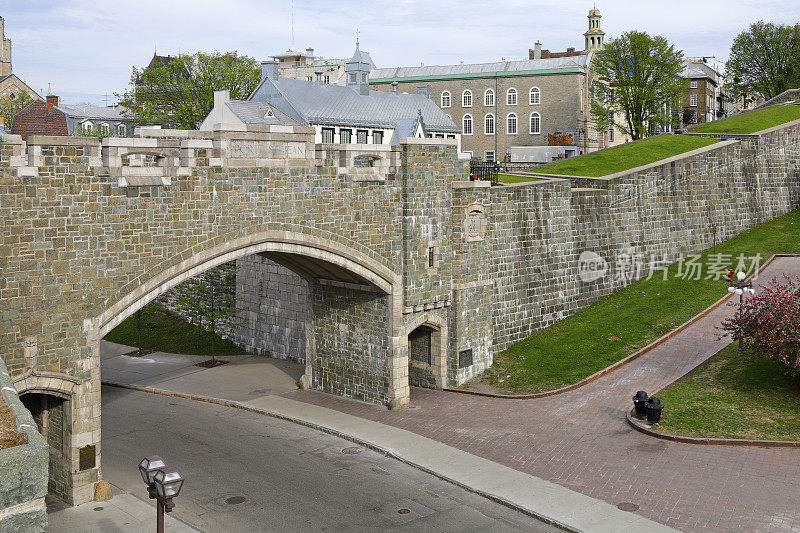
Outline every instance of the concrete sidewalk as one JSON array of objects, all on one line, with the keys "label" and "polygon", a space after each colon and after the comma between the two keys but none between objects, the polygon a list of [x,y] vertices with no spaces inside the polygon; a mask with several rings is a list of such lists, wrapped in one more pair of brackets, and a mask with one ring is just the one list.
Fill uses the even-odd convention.
[{"label": "concrete sidewalk", "polygon": [[[59,501],[48,501],[48,531],[62,533],[87,533],[102,532],[137,533],[154,530],[156,525],[156,506],[151,502],[125,492],[117,493],[118,489],[114,487],[114,496],[111,500],[103,502],[90,502],[79,506],[71,507]],[[176,518],[168,513],[165,517],[165,530],[171,533],[196,533],[200,530]]]},{"label": "concrete sidewalk", "polygon": [[[636,514],[619,510],[614,506],[547,481],[465,452],[411,432],[323,407],[278,396],[288,388],[295,389],[293,363],[257,357],[240,359],[213,369],[187,368],[185,357],[153,354],[154,363],[120,360],[119,355],[103,358],[103,382],[122,384],[158,393],[177,393],[187,397],[229,405],[289,420],[325,431],[382,452],[471,491],[477,493],[568,530],[606,532],[629,531],[675,531],[670,528]],[[107,361],[114,361],[110,368],[106,368]]]}]

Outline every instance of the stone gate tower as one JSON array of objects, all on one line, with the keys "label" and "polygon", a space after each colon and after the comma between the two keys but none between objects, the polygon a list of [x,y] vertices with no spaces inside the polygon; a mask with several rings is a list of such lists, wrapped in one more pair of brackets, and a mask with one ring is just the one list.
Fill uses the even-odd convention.
[{"label": "stone gate tower", "polygon": [[602,50],[604,46],[604,40],[605,32],[601,30],[600,23],[601,15],[599,10],[594,6],[589,12],[588,16],[589,22],[589,26],[587,32],[585,32],[585,51],[593,51]]},{"label": "stone gate tower", "polygon": [[10,75],[12,72],[11,40],[5,37],[4,32],[4,19],[0,16],[0,77]]}]

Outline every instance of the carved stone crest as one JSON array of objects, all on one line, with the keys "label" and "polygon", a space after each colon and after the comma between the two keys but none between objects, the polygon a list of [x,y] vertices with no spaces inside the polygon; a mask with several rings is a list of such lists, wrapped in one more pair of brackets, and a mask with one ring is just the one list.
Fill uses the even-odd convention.
[{"label": "carved stone crest", "polygon": [[487,224],[487,217],[485,211],[485,207],[479,203],[473,203],[466,208],[466,216],[464,226],[465,238],[467,242],[482,241],[484,240]]}]

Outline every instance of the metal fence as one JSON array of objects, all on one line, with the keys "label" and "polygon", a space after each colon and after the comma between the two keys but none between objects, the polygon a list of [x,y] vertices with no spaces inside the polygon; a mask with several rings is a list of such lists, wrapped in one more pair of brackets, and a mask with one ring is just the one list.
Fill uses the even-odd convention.
[{"label": "metal fence", "polygon": [[491,181],[493,185],[498,184],[498,177],[499,165],[495,162],[488,162],[472,159],[470,162],[470,174],[474,174],[478,180],[482,180]]}]

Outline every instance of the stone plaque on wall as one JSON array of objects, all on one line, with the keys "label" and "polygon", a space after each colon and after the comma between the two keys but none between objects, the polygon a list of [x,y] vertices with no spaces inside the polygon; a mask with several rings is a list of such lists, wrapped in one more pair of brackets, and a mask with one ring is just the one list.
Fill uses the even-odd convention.
[{"label": "stone plaque on wall", "polygon": [[487,224],[487,218],[485,212],[485,208],[482,204],[474,203],[467,207],[464,225],[465,238],[467,242],[480,241],[484,240]]},{"label": "stone plaque on wall", "polygon": [[232,140],[230,143],[229,153],[231,158],[257,159],[306,158],[306,144],[301,142],[264,141],[250,140]]},{"label": "stone plaque on wall", "polygon": [[467,349],[459,352],[458,368],[465,368],[473,365],[473,353],[472,349]]}]

